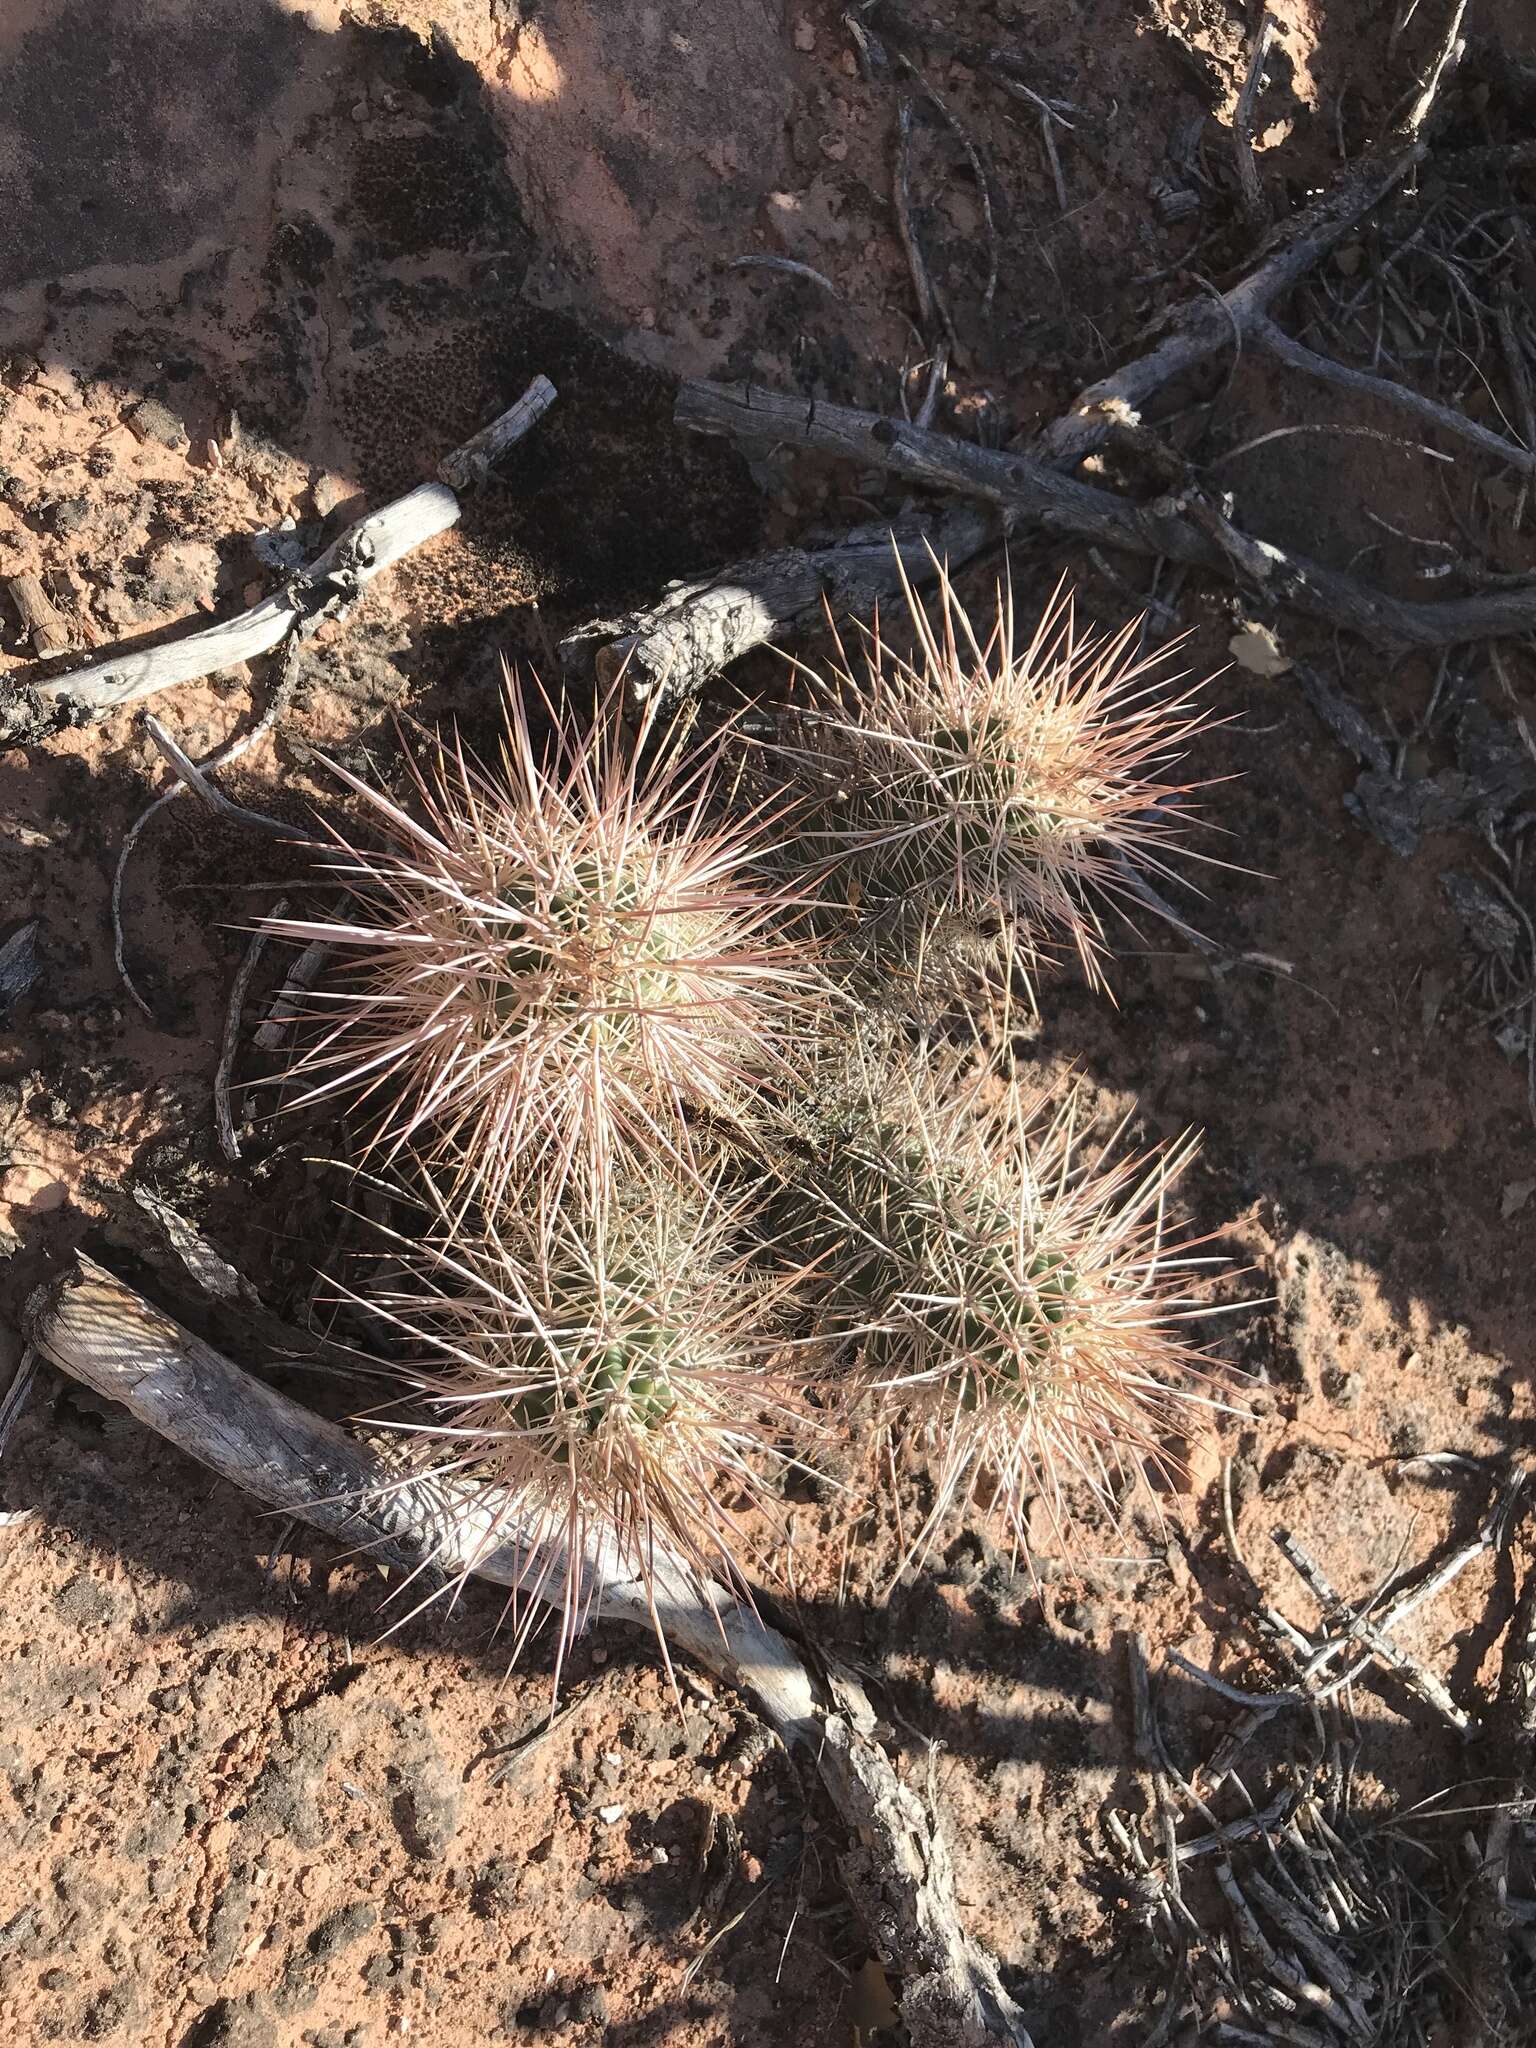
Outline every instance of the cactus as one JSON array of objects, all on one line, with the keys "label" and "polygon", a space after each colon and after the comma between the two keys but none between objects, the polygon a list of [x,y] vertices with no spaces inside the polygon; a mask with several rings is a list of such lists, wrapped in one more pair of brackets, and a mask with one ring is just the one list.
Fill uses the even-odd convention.
[{"label": "cactus", "polygon": [[1102,1494],[1158,1453],[1160,1435],[1184,1427],[1198,1404],[1196,1355],[1174,1332],[1192,1307],[1185,1295],[1189,1247],[1172,1254],[1161,1244],[1164,1195],[1195,1149],[1185,1140],[1145,1159],[1118,1156],[1118,1135],[1094,1145],[1081,1138],[1076,1102],[1050,1115],[1015,1082],[1001,1087],[983,1070],[967,1078],[956,1055],[935,1060],[887,1043],[827,1052],[818,1085],[801,1109],[778,1204],[781,1231],[820,1289],[820,1329],[842,1339],[845,1390],[875,1394],[900,1449],[923,1437],[937,1441],[935,1508],[912,1548],[920,1553],[946,1518],[990,1484],[1000,1518],[1022,1547],[1029,1501],[1039,1496],[1061,1532],[1071,1524],[1069,1491],[1078,1480]]},{"label": "cactus", "polygon": [[492,1196],[541,1163],[603,1189],[626,1160],[658,1152],[690,1164],[689,1110],[740,1117],[754,1089],[781,1067],[780,1042],[799,1027],[813,983],[804,947],[785,934],[793,907],[755,875],[771,839],[762,813],[718,824],[706,816],[711,758],[666,747],[644,776],[607,705],[591,737],[556,722],[551,766],[536,759],[522,702],[510,692],[500,775],[486,771],[455,738],[435,740],[426,766],[412,762],[415,804],[408,808],[334,763],[334,774],[361,800],[377,841],[339,842],[335,868],[351,901],[337,919],[271,919],[267,929],[299,941],[319,940],[343,955],[343,983],[323,998],[325,1022],[298,1062],[307,1101],[335,1095],[372,1117],[372,1141],[460,1163]]},{"label": "cactus", "polygon": [[894,977],[945,994],[977,968],[1007,976],[1017,969],[1032,1002],[1040,974],[1063,945],[1077,955],[1091,983],[1101,984],[1108,947],[1100,912],[1108,902],[1137,903],[1138,871],[1166,872],[1186,785],[1167,779],[1181,747],[1201,724],[1191,696],[1151,679],[1159,660],[1134,655],[1135,624],[1106,639],[1083,638],[1076,627],[1071,596],[1059,587],[1029,642],[1016,641],[1011,589],[1003,589],[985,639],[974,628],[946,575],[941,574],[937,616],[905,585],[916,649],[911,660],[896,655],[876,627],[865,633],[862,663],[851,662],[842,644],[831,682],[812,682],[812,705],[790,716],[780,744],[781,765],[801,795],[800,839],[805,863],[819,871],[821,896],[880,984]]},{"label": "cactus", "polygon": [[429,1227],[395,1242],[399,1277],[364,1289],[360,1298],[393,1328],[392,1356],[379,1366],[392,1395],[369,1419],[400,1434],[415,1472],[447,1482],[475,1481],[508,1491],[523,1525],[541,1533],[569,1568],[562,1594],[540,1592],[562,1612],[562,1646],[582,1623],[585,1577],[576,1561],[602,1547],[623,1573],[646,1580],[657,1543],[742,1590],[746,1561],[773,1531],[779,1478],[818,1427],[789,1366],[786,1305],[796,1276],[770,1273],[754,1260],[745,1210],[717,1181],[685,1190],[663,1175],[617,1180],[591,1209],[540,1190],[530,1207],[466,1214],[420,1178]]}]

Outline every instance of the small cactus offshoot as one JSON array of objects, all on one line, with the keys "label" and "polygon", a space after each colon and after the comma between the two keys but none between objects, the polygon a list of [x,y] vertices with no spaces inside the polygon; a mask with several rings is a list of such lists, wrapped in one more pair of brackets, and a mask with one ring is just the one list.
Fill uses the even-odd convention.
[{"label": "small cactus offshoot", "polygon": [[1025,1548],[1029,1502],[1040,1499],[1058,1532],[1071,1525],[1070,1490],[1080,1481],[1101,1495],[1159,1458],[1161,1438],[1188,1428],[1196,1406],[1197,1354],[1176,1335],[1177,1322],[1195,1311],[1187,1297],[1188,1246],[1173,1254],[1162,1244],[1164,1195],[1195,1149],[1187,1140],[1146,1158],[1116,1157],[1116,1137],[1094,1144],[1080,1137],[1076,1104],[1049,1115],[1016,1084],[1000,1087],[985,1072],[967,1080],[953,1057],[935,1070],[911,1050],[830,1053],[820,1088],[800,1112],[800,1146],[781,1199],[781,1232],[820,1287],[823,1330],[842,1334],[851,1362],[845,1386],[876,1395],[898,1445],[920,1435],[937,1440],[935,1508],[912,1548],[920,1553],[940,1524],[986,1489],[1015,1543]]},{"label": "small cactus offshoot", "polygon": [[906,660],[871,628],[856,665],[839,646],[840,666],[788,728],[782,753],[803,789],[801,842],[829,905],[855,912],[854,943],[879,970],[937,988],[963,969],[1019,970],[1031,995],[1040,970],[1063,946],[1077,954],[1091,983],[1101,984],[1107,945],[1100,910],[1110,902],[1136,906],[1141,875],[1166,872],[1187,785],[1169,779],[1178,752],[1201,722],[1191,700],[1154,675],[1161,657],[1136,658],[1134,623],[1108,638],[1086,638],[1077,631],[1071,595],[1059,588],[1027,644],[1016,640],[1011,589],[1001,591],[991,625],[978,632],[942,571],[935,613],[905,585],[916,651]]},{"label": "small cactus offshoot", "polygon": [[468,1215],[450,1209],[423,1176],[423,1198],[437,1207],[428,1228],[399,1251],[400,1278],[365,1289],[367,1307],[394,1327],[391,1362],[380,1367],[400,1395],[369,1418],[401,1432],[414,1473],[448,1483],[476,1482],[505,1497],[545,1576],[528,1587],[561,1616],[561,1651],[583,1623],[596,1569],[649,1584],[658,1549],[743,1591],[745,1561],[775,1522],[776,1479],[815,1426],[787,1360],[785,1298],[794,1276],[770,1276],[754,1259],[740,1204],[708,1181],[686,1190],[662,1175],[617,1181],[593,1208],[550,1203],[546,1187],[527,1208]]},{"label": "small cactus offshoot", "polygon": [[267,929],[302,942],[317,940],[341,954],[339,984],[319,998],[326,1021],[299,1064],[309,1100],[333,1094],[372,1115],[373,1142],[457,1161],[491,1194],[538,1166],[602,1189],[626,1159],[661,1152],[688,1163],[690,1108],[737,1118],[778,1063],[812,986],[804,946],[786,936],[793,907],[753,876],[769,840],[762,814],[720,824],[708,816],[710,758],[666,748],[643,775],[609,705],[590,736],[557,722],[548,766],[536,756],[522,702],[511,692],[499,774],[469,756],[457,738],[436,740],[425,765],[412,761],[413,801],[402,805],[340,765],[333,772],[366,806],[356,843],[341,841],[334,868],[351,901],[335,919],[274,919]]}]

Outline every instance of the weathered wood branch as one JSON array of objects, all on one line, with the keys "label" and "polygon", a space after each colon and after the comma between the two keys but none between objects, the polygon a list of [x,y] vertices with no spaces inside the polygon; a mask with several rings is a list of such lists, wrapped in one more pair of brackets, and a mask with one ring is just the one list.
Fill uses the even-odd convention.
[{"label": "weathered wood branch", "polygon": [[[190,682],[269,652],[293,634],[312,632],[321,619],[346,609],[381,572],[457,523],[463,510],[458,496],[445,482],[426,483],[349,526],[317,559],[266,599],[234,618],[151,648],[112,655],[34,684],[36,697],[80,719],[91,720],[155,692]],[[473,482],[547,411],[556,394],[543,376],[535,379],[518,403],[443,461],[442,468]]]},{"label": "weathered wood branch", "polygon": [[233,618],[154,647],[113,655],[33,685],[40,700],[67,708],[77,717],[93,719],[144,697],[259,657],[338,607],[350,604],[377,575],[457,522],[461,508],[456,495],[441,483],[425,484],[349,527],[315,562],[255,606]]},{"label": "weathered wood branch", "polygon": [[1054,467],[1071,469],[1101,446],[1111,421],[1126,410],[1139,413],[1166,385],[1232,347],[1241,350],[1250,328],[1400,183],[1427,154],[1427,144],[1418,139],[1389,160],[1365,159],[1346,173],[1333,188],[1278,233],[1268,255],[1241,281],[1219,296],[1202,295],[1169,315],[1169,331],[1156,347],[1080,391],[1066,413],[1042,431],[1033,445],[1037,458]]},{"label": "weathered wood branch", "polygon": [[1224,545],[1216,522],[1191,516],[1184,495],[1175,491],[1141,504],[1064,474],[1032,456],[986,449],[876,414],[783,395],[759,387],[693,382],[681,387],[675,411],[679,426],[744,442],[788,444],[891,470],[914,483],[988,500],[1012,518],[1048,532],[1215,571],[1229,577],[1244,573],[1268,600],[1362,635],[1378,644],[1434,649],[1480,638],[1523,635],[1536,629],[1536,582],[1435,602],[1402,601],[1322,564],[1231,529]]},{"label": "weathered wood branch", "polygon": [[858,529],[833,548],[811,550],[787,548],[730,565],[704,580],[672,583],[655,605],[619,620],[593,622],[562,640],[560,653],[568,673],[590,665],[605,687],[624,674],[626,701],[633,712],[655,700],[665,704],[696,694],[738,656],[818,622],[828,606],[836,616],[863,615],[900,588],[903,573],[917,584],[934,579],[936,561],[956,567],[979,552],[999,530],[997,521],[978,509],[958,507],[928,522]]},{"label": "weathered wood branch", "polygon": [[533,379],[517,403],[457,449],[446,455],[438,465],[438,478],[460,495],[484,484],[503,455],[533,427],[553,405],[558,394],[549,379],[541,374]]},{"label": "weathered wood branch", "polygon": [[[529,1599],[558,1600],[570,1564],[565,1552],[523,1522],[515,1497],[462,1483],[444,1485],[394,1471],[378,1449],[256,1380],[88,1258],[83,1257],[59,1279],[32,1294],[23,1321],[29,1339],[44,1358],[245,1491],[406,1573],[474,1574]],[[873,1716],[856,1685],[839,1681],[830,1700],[791,1641],[728,1593],[664,1552],[655,1555],[645,1582],[612,1544],[595,1541],[577,1564],[580,1611],[662,1633],[668,1644],[746,1692],[787,1745],[807,1749],[856,1843],[845,1860],[851,1893],[880,1956],[903,1978],[903,2013],[914,2048],[982,2048],[997,2041],[1031,2048],[1030,2036],[992,1961],[960,1927],[948,1855],[932,1819],[871,1736]]]}]

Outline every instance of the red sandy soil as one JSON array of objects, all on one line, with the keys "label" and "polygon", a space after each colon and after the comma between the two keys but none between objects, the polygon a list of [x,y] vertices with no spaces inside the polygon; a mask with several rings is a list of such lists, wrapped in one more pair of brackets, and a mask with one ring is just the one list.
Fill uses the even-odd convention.
[{"label": "red sandy soil", "polygon": [[[248,537],[291,520],[300,540],[409,484],[542,370],[561,401],[467,518],[305,649],[293,714],[227,778],[233,792],[298,819],[329,794],[312,749],[387,760],[395,709],[491,730],[500,656],[543,664],[558,633],[782,536],[895,511],[884,481],[677,440],[669,419],[677,375],[741,376],[890,410],[921,348],[890,196],[895,84],[862,78],[833,0],[479,0],[293,8],[263,0],[11,0],[0,41],[0,576],[42,572],[87,647],[233,608],[278,580]],[[509,1677],[489,1594],[401,1626],[379,1573],[277,1523],[121,1417],[45,1375],[0,1471],[0,1555],[0,2039],[270,2048],[550,2039],[680,2048],[865,2042],[891,2013],[836,1883],[837,1826],[736,1699],[687,1679],[679,1713],[648,1642],[600,1629],[577,1650],[566,1718],[503,1778],[504,1750],[546,1713],[552,1652],[541,1643]],[[896,1527],[874,1516],[848,1560],[822,1503],[794,1507],[794,1586],[812,1630],[868,1675],[913,1773],[932,1773],[971,1927],[1001,1957],[1042,2045],[1137,2039],[1156,1990],[1111,1904],[1097,1814],[1133,1792],[1124,1636],[1218,1664],[1238,1611],[1213,1493],[1222,1449],[1233,1456],[1244,1548],[1272,1596],[1310,1620],[1268,1537],[1289,1522],[1351,1594],[1475,1518],[1484,1500],[1401,1475],[1395,1461],[1425,1448],[1499,1457],[1531,1441],[1530,1244],[1536,1153],[1523,1082],[1458,999],[1474,964],[1436,881],[1453,848],[1396,859],[1344,811],[1353,770],[1286,680],[1224,670],[1195,763],[1219,854],[1198,921],[1231,946],[1293,964],[1220,972],[1163,932],[1128,933],[1113,1006],[1064,977],[1028,1052],[1050,1082],[1075,1072],[1144,1139],[1206,1131],[1180,1218],[1245,1270],[1220,1291],[1255,1301],[1215,1353],[1259,1380],[1163,1504],[1089,1529],[1084,1559],[1027,1575],[969,1536],[888,1595]],[[0,1216],[11,1317],[43,1272],[84,1240],[127,1262],[149,1246],[130,1191],[143,1185],[184,1210],[280,1313],[300,1314],[325,1253],[323,1198],[297,1144],[252,1124],[240,1167],[218,1156],[210,1087],[243,926],[301,872],[297,854],[170,806],[145,832],[124,896],[128,959],[154,1017],[131,1003],[114,968],[108,891],[121,839],[165,777],[130,711],[0,757],[0,898],[7,926],[38,919],[42,979],[0,1033]],[[1183,262],[1207,223],[1166,224],[1154,203],[1173,131],[1205,112],[1219,152],[1245,59],[1246,12],[1225,0],[1175,0],[1189,55],[1122,0],[1049,8],[993,0],[927,17],[1018,50],[1088,118],[1062,145],[1063,215],[1032,108],[943,54],[926,71],[996,175],[996,306],[982,318],[984,222],[950,131],[923,126],[919,176],[937,271],[963,341],[943,419],[964,432],[1027,433],[1134,336],[1140,279]],[[1276,6],[1291,83],[1270,95],[1260,164],[1286,200],[1334,173],[1337,132],[1373,134],[1410,75],[1377,5],[1291,0]],[[1228,478],[1249,526],[1344,562],[1380,536],[1357,507],[1384,504],[1413,533],[1450,530],[1411,452],[1307,435],[1278,442]],[[1363,1778],[1405,1805],[1468,1770],[1424,1711],[1387,1687],[1362,1694]],[[1506,1592],[1489,1560],[1417,1616],[1403,1639],[1471,1696]],[[268,679],[233,671],[153,704],[195,756],[249,722]],[[1359,410],[1242,366],[1227,401],[1246,434]],[[1411,724],[1434,669],[1355,653],[1351,691]],[[1013,561],[1026,595],[1071,570],[1093,615],[1116,623],[1135,603],[1083,561],[1041,550]],[[1188,666],[1222,671],[1235,618],[1224,590],[1187,585]],[[1227,1710],[1189,1686],[1169,1695],[1170,1739],[1207,1746]],[[1527,6],[1485,6],[1478,31],[1536,56]],[[734,263],[754,255],[807,262],[835,287]],[[1536,662],[1514,648],[1506,672],[1529,716]],[[0,675],[34,667],[7,615]],[[1287,650],[1331,661],[1327,635],[1293,628]],[[262,1347],[226,1320],[222,1340],[258,1365]]]}]

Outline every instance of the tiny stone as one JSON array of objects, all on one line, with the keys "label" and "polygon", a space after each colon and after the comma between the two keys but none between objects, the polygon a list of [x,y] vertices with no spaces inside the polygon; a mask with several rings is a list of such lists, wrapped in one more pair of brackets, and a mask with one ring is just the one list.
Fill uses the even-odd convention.
[{"label": "tiny stone", "polygon": [[626,1808],[620,1804],[598,1807],[598,1816],[605,1826],[612,1826],[625,1816]]},{"label": "tiny stone", "polygon": [[190,440],[182,423],[170,409],[157,399],[145,398],[129,409],[124,417],[131,430],[141,442],[154,441],[177,453],[190,447]]},{"label": "tiny stone", "polygon": [[54,532],[62,537],[68,537],[83,529],[90,516],[90,508],[87,499],[76,497],[56,501],[49,510],[49,522]]}]

